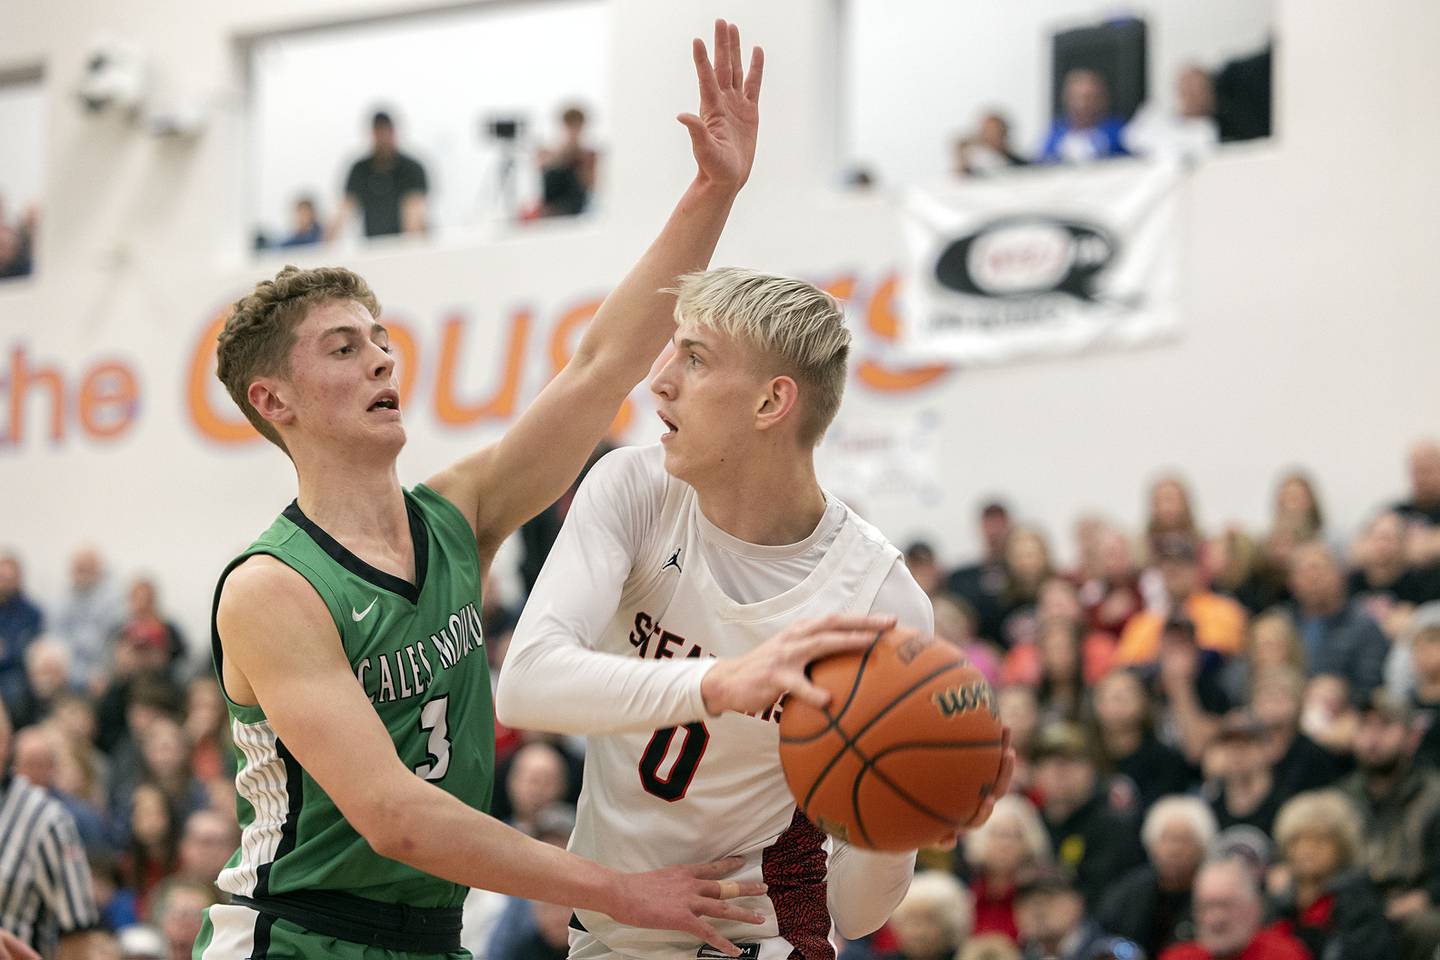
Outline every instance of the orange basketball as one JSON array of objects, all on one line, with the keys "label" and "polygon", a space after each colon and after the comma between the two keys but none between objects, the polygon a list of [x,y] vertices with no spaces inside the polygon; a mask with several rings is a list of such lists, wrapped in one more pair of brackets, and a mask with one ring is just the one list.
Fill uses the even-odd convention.
[{"label": "orange basketball", "polygon": [[792,698],[786,701],[780,723],[780,757],[789,787],[800,809],[820,828],[858,847],[899,852],[929,845],[970,819],[993,790],[1003,762],[1002,731],[991,687],[954,646],[897,627],[882,634],[863,652],[832,656],[810,665],[811,681],[832,694],[829,706],[821,710]]}]

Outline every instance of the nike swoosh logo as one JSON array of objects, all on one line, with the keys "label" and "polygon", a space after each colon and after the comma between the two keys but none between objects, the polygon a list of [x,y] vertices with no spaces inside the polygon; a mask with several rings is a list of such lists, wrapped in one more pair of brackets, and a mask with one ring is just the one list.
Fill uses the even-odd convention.
[{"label": "nike swoosh logo", "polygon": [[363,612],[357,612],[352,606],[352,619],[357,623],[364,620],[373,608],[378,598],[378,594],[365,609]]}]

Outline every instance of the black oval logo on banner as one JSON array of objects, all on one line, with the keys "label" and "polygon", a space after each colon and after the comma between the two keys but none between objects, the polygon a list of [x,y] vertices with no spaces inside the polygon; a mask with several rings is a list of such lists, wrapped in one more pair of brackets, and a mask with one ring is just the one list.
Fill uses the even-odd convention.
[{"label": "black oval logo on banner", "polygon": [[1092,288],[1095,279],[1115,258],[1118,246],[1109,232],[1096,225],[1037,214],[997,219],[950,243],[936,260],[935,277],[942,286],[958,293],[991,298],[1013,298],[1060,292],[1086,300],[1094,299]]}]

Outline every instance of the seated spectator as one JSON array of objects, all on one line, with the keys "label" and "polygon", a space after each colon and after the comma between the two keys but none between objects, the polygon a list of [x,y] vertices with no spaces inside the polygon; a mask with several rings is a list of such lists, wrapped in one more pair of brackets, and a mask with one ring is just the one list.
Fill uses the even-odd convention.
[{"label": "seated spectator", "polygon": [[1295,531],[1301,540],[1323,539],[1325,534],[1324,517],[1313,478],[1305,471],[1300,469],[1292,469],[1282,476],[1275,493],[1272,528],[1286,527]]},{"label": "seated spectator", "polygon": [[66,694],[56,699],[51,723],[61,741],[62,749],[61,763],[57,771],[57,787],[103,812],[109,805],[109,761],[96,745],[97,722],[94,704],[85,697],[75,694]]},{"label": "seated spectator", "polygon": [[560,143],[554,149],[541,149],[538,155],[542,193],[539,215],[543,217],[569,216],[581,213],[587,208],[596,185],[598,153],[584,142],[584,130],[587,120],[585,112],[577,106],[570,106],[561,113],[561,122],[563,131]]},{"label": "seated spectator", "polygon": [[1184,539],[1197,544],[1204,539],[1196,520],[1192,497],[1184,480],[1176,474],[1164,474],[1157,478],[1150,487],[1148,501],[1148,514],[1145,532],[1146,562],[1153,563],[1156,559],[1156,548],[1162,539]]},{"label": "seated spectator", "polygon": [[1088,69],[1072,69],[1064,77],[1062,95],[1064,116],[1056,118],[1040,152],[1039,163],[1085,163],[1100,159],[1128,154],[1120,138],[1125,122],[1110,112],[1108,84],[1098,72]]},{"label": "seated spectator", "polygon": [[1217,654],[1199,649],[1196,641],[1194,624],[1187,619],[1175,619],[1166,623],[1160,638],[1159,658],[1154,683],[1159,699],[1161,740],[1176,747],[1190,763],[1198,763],[1219,727],[1220,717],[1231,708],[1233,701],[1227,696],[1221,683],[1224,666]]},{"label": "seated spectator", "polygon": [[978,522],[982,544],[982,556],[978,563],[960,567],[951,573],[947,581],[947,590],[969,602],[976,611],[979,622],[978,630],[981,638],[1004,644],[1001,628],[1001,597],[1006,591],[1008,579],[1005,563],[1006,547],[1011,531],[1011,523],[1007,507],[998,501],[991,501],[982,507]]},{"label": "seated spectator", "polygon": [[164,792],[168,803],[177,816],[182,820],[194,812],[206,808],[209,803],[209,795],[204,786],[194,777],[190,766],[191,744],[181,725],[170,716],[154,719],[139,739],[143,764],[143,777]]},{"label": "seated spectator", "polygon": [[933,597],[943,592],[945,576],[931,545],[923,541],[917,541],[910,544],[903,553],[907,568],[916,582],[927,595]]},{"label": "seated spectator", "polygon": [[1083,727],[1069,723],[1053,723],[1041,729],[1032,747],[1034,787],[1040,798],[1040,809],[1058,865],[1074,878],[1074,886],[1088,904],[1097,903],[1108,882],[1144,860],[1137,829],[1130,810],[1113,808],[1108,795],[1100,787],[1092,746]]},{"label": "seated spectator", "polygon": [[1265,745],[1265,729],[1253,715],[1236,711],[1225,718],[1216,738],[1206,750],[1205,767],[1213,812],[1222,831],[1238,824],[1250,825],[1270,835],[1282,798],[1277,794],[1274,774]]},{"label": "seated spectator", "polygon": [[1154,707],[1139,676],[1125,668],[1115,668],[1104,676],[1093,689],[1092,708],[1095,740],[1102,759],[1102,771],[1112,776],[1112,792],[1122,782],[1135,792],[1135,806],[1142,813],[1164,795],[1188,791],[1197,778],[1180,752],[1159,742],[1154,733]]},{"label": "seated spectator", "polygon": [[151,924],[160,930],[167,948],[166,960],[188,960],[192,955],[192,949],[202,953],[209,944],[196,942],[201,931],[204,911],[217,902],[213,889],[208,884],[173,876],[157,889],[150,913]]},{"label": "seated spectator", "polygon": [[1005,585],[998,598],[1000,633],[995,639],[1007,650],[1024,643],[1033,643],[1038,637],[1037,607],[1042,587],[1055,573],[1046,541],[1036,530],[1017,528],[1011,532],[1005,546],[1003,560]]},{"label": "seated spectator", "polygon": [[894,956],[897,960],[952,960],[971,932],[974,916],[970,894],[953,875],[937,871],[920,871],[915,876],[907,893],[890,918],[889,925],[896,938],[898,951]]},{"label": "seated spectator", "polygon": [[1288,879],[1282,892],[1272,901],[1270,914],[1277,928],[1291,934],[1305,944],[1313,957],[1338,959],[1394,956],[1396,947],[1381,908],[1381,901],[1369,877],[1358,866],[1363,860],[1358,814],[1342,794],[1327,789],[1300,794],[1287,802],[1276,818],[1275,839]]},{"label": "seated spectator", "polygon": [[240,831],[233,817],[207,808],[192,813],[185,821],[178,846],[176,876],[212,887],[215,898],[223,902],[228,901],[228,897],[213,889],[216,880],[240,842]]},{"label": "seated spectator", "polygon": [[1194,884],[1193,905],[1196,927],[1195,941],[1171,946],[1159,955],[1160,960],[1309,960],[1309,953],[1301,942],[1283,931],[1262,927],[1264,904],[1257,881],[1242,861],[1235,858],[1209,862],[1200,868]]},{"label": "seated spectator", "polygon": [[1255,678],[1251,710],[1264,729],[1263,739],[1268,760],[1274,772],[1276,793],[1282,803],[1300,793],[1332,785],[1347,769],[1342,759],[1326,750],[1301,731],[1299,726],[1305,689],[1305,678],[1291,666],[1277,665],[1264,668]]},{"label": "seated spectator", "polygon": [[1021,942],[1026,960],[1096,960],[1107,957],[1135,957],[1139,955],[1136,944],[1110,934],[1088,916],[1085,900],[1059,870],[1041,869],[1025,879],[1017,892],[1017,913]]},{"label": "seated spectator", "polygon": [[324,232],[314,199],[308,196],[303,196],[295,200],[292,226],[288,236],[277,245],[282,248],[291,248],[316,244],[324,240]]},{"label": "seated spectator", "polygon": [[68,650],[56,639],[46,634],[34,639],[25,652],[25,688],[18,701],[12,708],[12,720],[18,728],[42,722],[50,716],[54,703],[70,689],[71,659]]},{"label": "seated spectator", "polygon": [[339,236],[358,208],[363,220],[363,235],[368,238],[401,234],[422,235],[427,229],[426,196],[428,185],[425,169],[417,160],[399,150],[394,121],[387,111],[374,112],[371,124],[372,144],[371,153],[354,162],[346,178],[343,198],[335,216],[326,233],[326,238],[333,241]]},{"label": "seated spectator", "polygon": [[1414,765],[1410,759],[1420,736],[1407,703],[1384,692],[1377,692],[1363,710],[1353,745],[1357,770],[1337,785],[1360,813],[1369,876],[1384,897],[1386,916],[1397,925],[1402,958],[1432,957],[1440,944],[1440,773]]},{"label": "seated spectator", "polygon": [[1054,721],[1079,721],[1087,690],[1083,667],[1078,622],[1061,618],[1050,618],[1042,621],[1035,646],[1039,663],[1039,678],[1037,693],[1043,722]]},{"label": "seated spectator", "polygon": [[10,710],[14,710],[26,692],[24,664],[24,650],[43,631],[43,616],[39,608],[25,595],[21,566],[18,558],[12,554],[0,554],[0,698]]},{"label": "seated spectator", "polygon": [[[128,615],[118,629],[117,644],[126,649],[115,651],[118,659],[132,654],[144,662],[142,670],[151,668],[154,659],[147,651],[156,651],[160,653],[159,663],[174,676],[178,676],[186,653],[186,646],[180,630],[159,608],[157,587],[153,580],[141,576],[134,581],[128,594]],[[122,668],[117,662],[117,670]]]},{"label": "seated spectator", "polygon": [[122,617],[122,607],[100,555],[94,548],[87,547],[77,551],[71,559],[69,590],[59,609],[53,631],[68,648],[73,658],[72,682],[94,694],[104,689],[108,671],[108,641]]},{"label": "seated spectator", "polygon": [[1291,589],[1295,599],[1296,622],[1304,645],[1306,660],[1312,673],[1329,673],[1345,678],[1356,703],[1364,702],[1383,681],[1385,661],[1390,649],[1389,641],[1376,623],[1347,598],[1340,565],[1328,547],[1318,542],[1308,542],[1296,548],[1292,560]]},{"label": "seated spectator", "polygon": [[15,732],[13,743],[13,771],[58,800],[75,821],[76,828],[87,852],[97,852],[113,849],[117,839],[111,823],[103,810],[72,794],[66,793],[57,787],[57,774],[61,761],[62,740],[59,732],[47,725],[36,725]]},{"label": "seated spectator", "polygon": [[[1411,566],[1405,552],[1406,523],[1398,512],[1386,511],[1375,517],[1355,545],[1352,560],[1356,568],[1350,573],[1347,588],[1350,600],[1383,627],[1394,623],[1393,617],[1397,610],[1440,599],[1440,567],[1417,568]],[[1392,629],[1386,630],[1392,637],[1398,634]]]},{"label": "seated spectator", "polygon": [[1277,607],[1268,610],[1251,620],[1247,628],[1245,648],[1242,657],[1231,658],[1224,664],[1219,679],[1226,695],[1234,703],[1248,702],[1252,696],[1255,675],[1269,666],[1289,666],[1306,676],[1304,649],[1295,622],[1286,609]]},{"label": "seated spectator", "polygon": [[983,114],[976,132],[957,138],[954,145],[954,172],[961,176],[988,176],[1012,167],[1025,165],[1026,161],[1013,150],[1009,141],[1009,124],[1004,115],[995,110]]},{"label": "seated spectator", "polygon": [[174,813],[163,791],[155,784],[141,783],[135,790],[131,803],[128,821],[129,844],[122,865],[126,886],[136,892],[138,908],[142,915],[148,912],[153,894],[160,883],[174,871],[178,857],[178,829]]},{"label": "seated spectator", "polygon": [[971,664],[993,685],[998,684],[1001,676],[1001,662],[994,648],[981,640],[976,633],[977,621],[973,608],[965,601],[947,593],[942,593],[932,597],[935,625],[935,636],[955,646],[962,651]]},{"label": "seated spectator", "polygon": [[[1036,641],[1016,644],[1005,655],[1000,675],[1004,683],[1022,683],[1039,687],[1042,702],[1049,707],[1055,706],[1051,688],[1057,685],[1073,693],[1077,682],[1072,675],[1078,670],[1083,685],[1093,683],[1108,671],[1114,658],[1115,642],[1113,636],[1102,631],[1088,630],[1076,587],[1067,579],[1055,575],[1042,583],[1035,607]],[[1061,714],[1071,719],[1077,719],[1078,699],[1062,693]]]},{"label": "seated spectator", "polygon": [[1192,907],[1193,881],[1218,830],[1214,815],[1202,799],[1188,796],[1168,796],[1158,801],[1147,814],[1140,834],[1150,862],[1136,867],[1119,879],[1103,897],[1095,916],[1104,929],[1138,943],[1151,958],[1170,945],[1192,939],[1195,932]]},{"label": "seated spectator", "polygon": [[992,817],[982,826],[966,835],[964,842],[964,857],[968,870],[969,886],[974,899],[975,934],[1000,933],[1015,942],[1018,937],[1015,910],[1016,883],[1020,878],[1039,867],[1050,865],[1053,859],[1048,833],[1034,807],[1022,796],[1011,794],[997,799]]},{"label": "seated spectator", "polygon": [[520,748],[514,755],[505,780],[505,787],[509,800],[509,824],[517,829],[533,833],[537,814],[546,807],[567,797],[567,770],[564,758],[556,748],[544,741],[534,741]]},{"label": "seated spectator", "polygon": [[1012,684],[1001,687],[997,694],[997,706],[1001,722],[1010,732],[1012,745],[1016,752],[1015,770],[1012,779],[1012,792],[1023,792],[1028,789],[1032,781],[1030,761],[1034,738],[1039,726],[1039,708],[1034,688],[1023,684]]},{"label": "seated spectator", "polygon": [[1177,109],[1173,114],[1167,114],[1152,103],[1144,104],[1123,130],[1121,138],[1127,151],[1136,155],[1171,157],[1191,159],[1205,156],[1214,150],[1219,141],[1218,125],[1215,119],[1215,97],[1210,75],[1201,67],[1192,64],[1182,68],[1176,76]]},{"label": "seated spectator", "polygon": [[1154,662],[1158,654],[1160,636],[1168,617],[1182,615],[1194,623],[1197,642],[1201,648],[1225,655],[1237,654],[1242,650],[1247,614],[1235,601],[1204,589],[1195,541],[1183,537],[1166,536],[1155,543],[1156,557],[1164,586],[1163,609],[1143,611],[1132,618],[1121,635],[1115,661],[1121,664],[1142,664]]},{"label": "seated spectator", "polygon": [[1106,527],[1099,535],[1097,547],[1098,571],[1080,584],[1078,597],[1083,607],[1091,630],[1105,633],[1117,639],[1131,619],[1143,609],[1144,601],[1130,541],[1122,531]]}]

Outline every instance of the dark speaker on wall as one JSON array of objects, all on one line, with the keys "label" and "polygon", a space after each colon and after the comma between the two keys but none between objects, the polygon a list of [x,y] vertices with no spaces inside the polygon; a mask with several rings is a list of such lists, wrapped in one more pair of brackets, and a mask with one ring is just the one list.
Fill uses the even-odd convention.
[{"label": "dark speaker on wall", "polygon": [[1055,117],[1064,116],[1062,93],[1065,74],[1074,69],[1092,69],[1104,77],[1109,87],[1111,112],[1127,121],[1147,98],[1147,34],[1145,22],[1137,18],[1123,18],[1092,26],[1063,31],[1054,35],[1052,57],[1052,110]]}]

